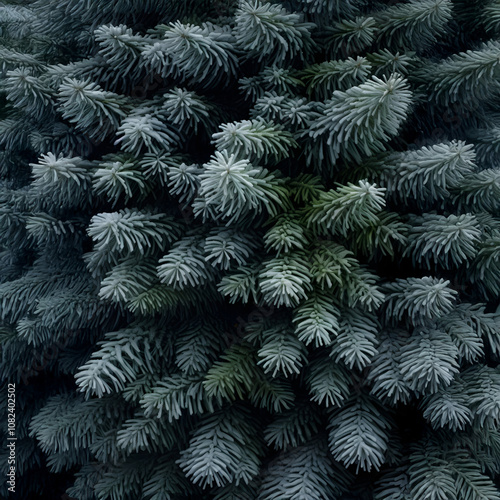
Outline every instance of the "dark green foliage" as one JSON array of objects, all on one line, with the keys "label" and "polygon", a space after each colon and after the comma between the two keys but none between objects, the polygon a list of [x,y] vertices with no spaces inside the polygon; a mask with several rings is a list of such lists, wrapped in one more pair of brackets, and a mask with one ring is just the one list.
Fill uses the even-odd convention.
[{"label": "dark green foliage", "polygon": [[[16,383],[17,495],[21,498],[75,498],[79,500],[500,500],[500,120],[500,1],[416,0],[393,2],[298,0],[271,3],[261,0],[36,0],[0,2],[0,375],[5,396],[7,383]],[[7,422],[7,405],[1,396],[0,413]],[[0,497],[8,497],[6,481],[1,482]],[[4,446],[0,465],[8,464]]]}]

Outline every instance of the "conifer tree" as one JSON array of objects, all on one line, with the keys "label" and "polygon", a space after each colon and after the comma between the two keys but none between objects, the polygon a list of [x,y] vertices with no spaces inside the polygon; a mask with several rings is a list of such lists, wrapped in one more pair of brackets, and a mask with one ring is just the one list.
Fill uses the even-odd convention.
[{"label": "conifer tree", "polygon": [[[0,5],[0,327],[3,433],[7,439],[7,384],[16,384],[16,494],[21,498],[71,498],[81,500],[500,500],[500,1],[420,0],[371,2],[367,0],[85,0],[5,0]],[[6,473],[8,449],[2,446],[0,465]],[[5,479],[0,485],[2,499],[10,495]]]}]

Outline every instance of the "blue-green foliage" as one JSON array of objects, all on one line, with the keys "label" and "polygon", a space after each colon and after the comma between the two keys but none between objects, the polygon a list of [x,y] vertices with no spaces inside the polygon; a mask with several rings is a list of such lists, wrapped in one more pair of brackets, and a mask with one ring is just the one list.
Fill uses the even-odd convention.
[{"label": "blue-green foliage", "polygon": [[[378,2],[363,0],[35,0],[0,2],[0,363],[2,423],[7,421],[6,383],[16,383],[17,489],[18,498],[74,498],[88,500],[500,500],[500,114],[500,2],[496,0],[418,0]],[[0,498],[8,497],[6,480],[0,484]],[[3,448],[0,463],[8,464]]]}]

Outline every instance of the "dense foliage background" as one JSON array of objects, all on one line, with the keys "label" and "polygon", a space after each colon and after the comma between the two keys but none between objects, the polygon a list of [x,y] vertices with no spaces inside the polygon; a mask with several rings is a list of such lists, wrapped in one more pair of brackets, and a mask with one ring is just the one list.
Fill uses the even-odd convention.
[{"label": "dense foliage background", "polygon": [[[259,0],[38,0],[0,3],[0,326],[2,391],[16,382],[17,492],[20,498],[75,498],[79,500],[195,499],[240,500],[491,500],[500,499],[500,316],[497,312],[500,292],[500,2],[496,0],[423,0],[376,2],[361,0],[295,0],[271,3]],[[1,396],[2,426],[7,429],[6,400]],[[4,480],[0,494],[8,497]]]}]

